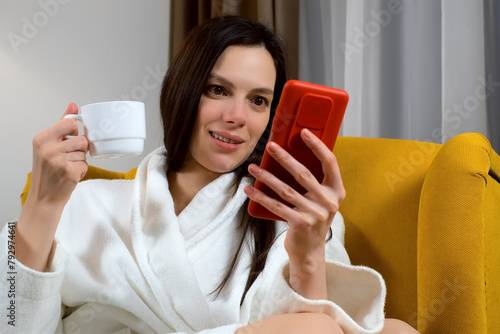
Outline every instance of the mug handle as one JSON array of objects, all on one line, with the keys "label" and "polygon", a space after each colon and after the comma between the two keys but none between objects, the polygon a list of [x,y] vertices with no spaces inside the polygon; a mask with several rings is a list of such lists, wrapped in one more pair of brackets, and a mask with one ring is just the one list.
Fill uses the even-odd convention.
[{"label": "mug handle", "polygon": [[[73,119],[82,123],[83,125],[83,119],[81,115],[69,114],[65,116],[64,117],[64,118]],[[71,135],[67,135],[66,134],[65,139],[69,139],[74,137],[76,137]]]}]

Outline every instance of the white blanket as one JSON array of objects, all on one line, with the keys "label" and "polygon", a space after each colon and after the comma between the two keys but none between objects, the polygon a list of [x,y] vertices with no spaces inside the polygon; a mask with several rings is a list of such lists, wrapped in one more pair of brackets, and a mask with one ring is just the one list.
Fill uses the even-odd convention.
[{"label": "white blanket", "polygon": [[[0,333],[201,333],[212,334],[233,333],[241,326],[275,314],[302,312],[323,312],[335,318],[345,333],[376,333],[382,329],[384,318],[385,285],[380,275],[369,268],[350,265],[343,243],[344,224],[341,215],[337,214],[332,225],[335,236],[327,244],[327,267],[329,300],[308,300],[294,292],[285,279],[288,261],[283,245],[287,227],[285,223],[276,222],[279,231],[283,231],[271,250],[265,269],[251,287],[241,307],[240,301],[248,276],[250,257],[248,242],[227,285],[217,299],[212,293],[223,277],[236,249],[240,234],[237,228],[240,208],[246,198],[242,188],[251,181],[244,178],[233,197],[234,174],[225,174],[202,189],[180,215],[176,217],[165,173],[164,150],[158,149],[147,157],[139,167],[135,180],[93,180],[80,183],[65,208],[56,235],[49,272],[43,273],[32,270],[19,263],[15,265],[15,298],[6,298],[10,286],[7,268],[2,270],[2,286],[0,308],[4,314],[13,299],[15,303],[15,327],[8,324],[9,317],[0,316]],[[7,264],[8,225],[0,233],[0,263]]]}]

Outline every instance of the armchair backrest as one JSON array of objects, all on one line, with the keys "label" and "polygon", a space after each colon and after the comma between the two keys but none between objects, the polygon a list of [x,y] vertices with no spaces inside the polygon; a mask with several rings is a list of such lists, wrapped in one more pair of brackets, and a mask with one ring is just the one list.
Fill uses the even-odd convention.
[{"label": "armchair backrest", "polygon": [[347,195],[340,208],[345,220],[346,227],[345,244],[352,263],[366,266],[376,269],[385,279],[387,287],[386,312],[387,317],[397,318],[407,322],[416,327],[417,319],[417,243],[419,204],[422,187],[426,173],[434,157],[442,145],[436,144],[404,140],[346,137],[339,137],[333,151],[338,161]]},{"label": "armchair backrest", "polygon": [[[129,171],[124,173],[120,172],[111,171],[89,165],[88,170],[86,174],[81,181],[92,179],[134,179],[138,167],[132,169]],[[26,202],[31,184],[31,172],[27,175],[27,180],[24,188],[20,196],[21,200],[21,204],[23,207]]]}]

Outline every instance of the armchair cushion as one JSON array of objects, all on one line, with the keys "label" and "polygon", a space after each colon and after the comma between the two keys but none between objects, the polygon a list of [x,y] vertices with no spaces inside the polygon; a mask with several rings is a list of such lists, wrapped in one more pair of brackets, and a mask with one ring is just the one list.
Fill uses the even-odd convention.
[{"label": "armchair cushion", "polygon": [[340,208],[346,224],[345,244],[352,263],[366,265],[380,272],[386,281],[387,289],[386,312],[387,317],[401,319],[417,328],[417,277],[417,250],[419,203],[422,186],[426,173],[441,145],[437,144],[406,140],[342,137],[337,140],[334,152],[338,161],[347,195]]}]

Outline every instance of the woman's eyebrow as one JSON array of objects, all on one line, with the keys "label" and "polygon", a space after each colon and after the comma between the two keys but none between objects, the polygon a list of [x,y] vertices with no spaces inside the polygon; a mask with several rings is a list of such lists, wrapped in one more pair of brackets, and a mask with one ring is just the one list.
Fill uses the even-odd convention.
[{"label": "woman's eyebrow", "polygon": [[[229,80],[226,78],[217,74],[213,73],[209,75],[209,79],[213,79],[218,81],[222,83],[230,88],[234,88],[235,85]],[[259,88],[256,88],[252,89],[252,92],[261,94],[265,94],[274,95],[274,91],[271,89],[263,87]]]}]

